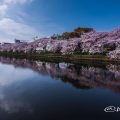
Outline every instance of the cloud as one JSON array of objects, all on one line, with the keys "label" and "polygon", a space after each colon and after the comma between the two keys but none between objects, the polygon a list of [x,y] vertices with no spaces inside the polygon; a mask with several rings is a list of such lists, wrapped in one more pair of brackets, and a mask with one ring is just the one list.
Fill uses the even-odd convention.
[{"label": "cloud", "polygon": [[[27,6],[25,5],[29,3],[30,3],[35,0],[0,0],[0,42],[13,42],[15,38],[25,40],[30,40],[35,36],[41,36],[39,37],[49,36],[54,33],[55,30],[60,32],[64,31],[64,28],[54,23],[51,23],[51,20],[47,17],[43,15],[38,14],[37,17],[35,12],[35,16],[32,16],[31,18],[31,12],[29,11],[26,12]],[[40,35],[38,31],[38,29],[40,31]],[[24,7],[25,7],[26,7],[25,10]],[[29,5],[28,7],[30,7]],[[23,7],[22,6],[23,4]],[[40,16],[42,17],[39,17]]]},{"label": "cloud", "polygon": [[[30,3],[34,0],[3,0],[1,1],[0,2],[0,42],[6,42],[4,41],[10,42],[14,42],[12,41],[16,38],[25,40],[29,40],[33,37],[39,34],[38,33],[38,32],[34,27],[30,26],[24,22],[24,17],[27,16],[27,13],[25,13],[19,9],[16,9],[16,7],[19,7],[18,5],[22,5],[28,3]],[[14,8],[15,6],[16,11],[21,14],[19,15],[21,16],[17,16],[14,12],[14,10],[12,13],[11,9],[11,6],[13,6],[12,8]],[[16,18],[19,17],[19,20]]]},{"label": "cloud", "polygon": [[15,20],[8,18],[4,18],[0,20],[0,41],[2,42],[9,41],[7,42],[11,42],[15,39],[13,38],[24,39],[28,40],[32,39],[32,37],[38,34],[37,30],[34,28],[30,26],[23,23],[16,22]]},{"label": "cloud", "polygon": [[23,4],[28,3],[34,1],[32,0],[3,0],[1,4],[0,5],[0,16],[3,15],[5,15],[7,11],[11,5],[19,4]]},{"label": "cloud", "polygon": [[3,0],[3,3],[8,4],[18,4],[16,3],[20,4],[23,4],[28,2],[32,2],[32,0]]},{"label": "cloud", "polygon": [[0,5],[0,15],[4,15],[5,14],[8,7],[6,4],[2,4],[4,5]]}]

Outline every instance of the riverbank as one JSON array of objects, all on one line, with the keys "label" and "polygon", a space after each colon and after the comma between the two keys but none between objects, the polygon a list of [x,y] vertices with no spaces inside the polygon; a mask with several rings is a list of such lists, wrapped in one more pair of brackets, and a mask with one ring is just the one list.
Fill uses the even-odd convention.
[{"label": "riverbank", "polygon": [[83,54],[79,55],[80,54],[65,55],[54,53],[50,53],[38,54],[34,53],[33,55],[33,53],[29,54],[19,53],[20,54],[12,53],[2,53],[1,51],[0,56],[14,58],[22,59],[37,60],[49,62],[64,62],[79,63],[83,62],[86,63],[84,62],[94,63],[94,62],[106,64],[109,63],[120,64],[120,60],[113,59],[109,59],[107,56],[103,55],[81,55]]},{"label": "riverbank", "polygon": [[[50,58],[55,59],[60,59],[74,61],[84,60],[93,61],[114,62],[112,61],[118,62],[120,59],[120,29],[116,29],[111,32],[98,32],[94,31],[82,34],[81,36],[77,38],[63,39],[64,40],[60,39],[43,38],[30,42],[25,42],[5,43],[1,43],[0,46],[0,51],[2,54],[3,55],[7,53],[7,57],[8,56],[10,52],[10,56],[28,57],[30,58],[41,59],[42,58],[46,59]],[[77,52],[77,56],[76,54]]]}]

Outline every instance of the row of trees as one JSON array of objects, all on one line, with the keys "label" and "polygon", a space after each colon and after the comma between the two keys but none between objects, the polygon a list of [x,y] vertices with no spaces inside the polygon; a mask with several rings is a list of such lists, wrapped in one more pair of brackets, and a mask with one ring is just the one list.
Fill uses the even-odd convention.
[{"label": "row of trees", "polygon": [[59,34],[55,34],[51,36],[51,39],[58,39],[59,40],[64,39],[77,38],[78,38],[84,33],[90,32],[95,30],[92,28],[83,28],[79,27],[75,29],[73,30],[75,31],[69,32],[65,32],[60,35]]}]

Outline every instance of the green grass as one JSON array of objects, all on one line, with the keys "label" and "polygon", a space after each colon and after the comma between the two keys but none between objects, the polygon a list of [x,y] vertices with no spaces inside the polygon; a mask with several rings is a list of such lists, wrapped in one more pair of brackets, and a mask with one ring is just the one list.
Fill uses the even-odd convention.
[{"label": "green grass", "polygon": [[0,56],[15,58],[22,59],[26,59],[24,58],[32,60],[38,60],[52,62],[70,62],[74,63],[85,62],[93,62],[91,63],[97,62],[108,63],[120,63],[120,60],[112,60],[107,57],[108,56],[102,55],[91,55],[85,54],[87,55],[78,54],[66,55],[62,55],[58,53],[45,53],[39,54],[33,53],[29,54],[19,53],[12,53],[4,52],[0,52]]}]

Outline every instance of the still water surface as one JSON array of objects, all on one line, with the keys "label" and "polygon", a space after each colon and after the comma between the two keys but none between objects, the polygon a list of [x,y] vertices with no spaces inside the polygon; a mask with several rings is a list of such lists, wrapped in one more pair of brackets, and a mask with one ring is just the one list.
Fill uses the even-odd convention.
[{"label": "still water surface", "polygon": [[59,63],[53,63],[37,61],[22,60],[6,58],[1,57],[0,60],[0,120],[105,120],[120,120],[120,112],[108,113],[104,112],[104,107],[111,106],[120,107],[120,65],[116,65],[112,64],[105,65],[97,64],[99,65],[85,64],[79,64],[63,63],[65,62]]}]

